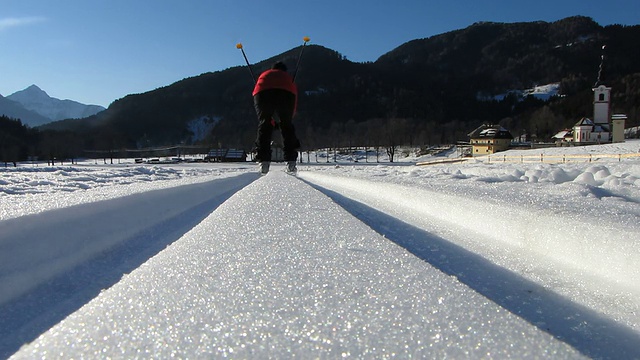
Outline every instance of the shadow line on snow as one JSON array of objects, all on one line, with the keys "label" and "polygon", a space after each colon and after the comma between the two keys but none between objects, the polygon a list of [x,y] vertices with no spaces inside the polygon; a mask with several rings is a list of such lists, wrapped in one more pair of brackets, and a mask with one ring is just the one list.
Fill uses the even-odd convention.
[{"label": "shadow line on snow", "polygon": [[507,310],[569,345],[588,357],[605,359],[640,358],[640,334],[628,327],[603,316],[595,311],[548,290],[536,283],[497,265],[480,256],[429,232],[388,215],[366,205],[335,192],[303,180],[303,181],[326,195],[347,211],[377,232],[448,275],[454,276],[461,282]]},{"label": "shadow line on snow", "polygon": [[[181,191],[195,191],[212,190],[212,184],[217,185],[215,195],[204,201],[185,210],[157,226],[148,227],[125,240],[68,271],[51,279],[45,283],[9,302],[0,306],[0,358],[7,358],[17,351],[24,344],[28,343],[99,295],[101,291],[114,285],[126,274],[131,272],[181,237],[204,219],[234,194],[258,178],[257,174],[249,173],[233,177],[216,180],[206,183],[180,186]],[[127,197],[135,198],[142,194],[135,194]],[[93,206],[88,203],[78,206]],[[164,190],[157,190],[160,195]]]}]

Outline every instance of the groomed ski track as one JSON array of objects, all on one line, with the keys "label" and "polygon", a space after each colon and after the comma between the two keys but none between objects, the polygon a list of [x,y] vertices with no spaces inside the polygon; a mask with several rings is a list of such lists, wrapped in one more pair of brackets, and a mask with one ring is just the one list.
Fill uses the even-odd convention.
[{"label": "groomed ski track", "polygon": [[[37,316],[51,317],[51,329],[18,328],[10,347],[38,333],[44,333],[14,354],[13,358],[168,358],[174,356],[182,358],[230,357],[235,358],[335,358],[348,356],[372,358],[396,357],[441,358],[637,358],[638,333],[507,269],[457,244],[465,232],[483,235],[482,225],[452,230],[451,221],[420,212],[401,220],[393,213],[402,207],[410,210],[413,193],[403,195],[398,188],[386,188],[388,197],[366,190],[362,180],[336,181],[312,172],[301,172],[297,178],[283,173],[276,168],[266,176],[242,175],[221,189],[216,181],[181,194],[200,192],[174,216],[153,224],[170,233],[151,249],[139,254],[142,245],[126,249],[116,240],[109,256],[134,258],[128,266],[112,272],[92,258],[58,274],[55,280],[67,285],[79,277],[88,284],[96,279],[82,279],[85,267],[99,266],[108,280],[101,281],[106,290],[58,300],[57,316],[46,313]],[[193,215],[193,227],[173,229],[168,220]],[[33,305],[44,286],[17,297]],[[140,200],[129,197],[117,200],[121,206],[130,206]],[[149,228],[141,239],[149,239],[160,233]],[[152,204],[157,194],[144,193],[145,201]],[[15,301],[2,308],[21,306]],[[21,319],[15,319],[9,325],[18,326]],[[136,238],[130,234],[120,240]]]}]

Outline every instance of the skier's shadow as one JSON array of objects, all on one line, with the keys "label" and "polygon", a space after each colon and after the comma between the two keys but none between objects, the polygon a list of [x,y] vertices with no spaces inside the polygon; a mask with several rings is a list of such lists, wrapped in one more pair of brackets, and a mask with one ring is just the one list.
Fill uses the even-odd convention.
[{"label": "skier's shadow", "polygon": [[586,356],[593,358],[640,358],[640,335],[632,329],[603,316],[592,310],[557,294],[511,271],[494,264],[482,257],[429,232],[404,222],[361,203],[324,188],[307,183],[331,198],[351,214],[388,239],[398,244],[444,273],[457,277],[458,280],[502,307],[571,346]]}]

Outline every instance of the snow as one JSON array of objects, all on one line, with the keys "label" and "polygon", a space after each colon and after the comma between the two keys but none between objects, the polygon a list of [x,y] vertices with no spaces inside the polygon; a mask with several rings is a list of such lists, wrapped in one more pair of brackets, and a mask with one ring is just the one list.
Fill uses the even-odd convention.
[{"label": "snow", "polygon": [[[0,356],[16,358],[141,358],[281,357],[560,358],[640,358],[640,285],[640,157],[616,159],[604,155],[638,153],[640,141],[629,140],[625,143],[582,147],[508,151],[503,154],[592,154],[592,158],[562,164],[489,162],[483,157],[460,163],[414,166],[435,157],[407,157],[396,163],[313,162],[300,164],[297,178],[285,174],[277,163],[268,175],[259,177],[253,164],[189,164],[141,165],[126,161],[110,166],[87,161],[78,165],[53,167],[29,164],[0,169],[0,345]],[[455,149],[441,156],[454,156]]]},{"label": "snow", "polygon": [[547,101],[552,97],[558,95],[560,90],[560,83],[552,83],[550,84],[534,86],[532,89],[528,89],[523,92],[523,97],[529,96],[533,96],[541,100]]},{"label": "snow", "polygon": [[187,130],[192,133],[191,139],[190,139],[192,143],[196,143],[205,139],[207,135],[209,135],[215,126],[222,118],[218,117],[201,116],[192,120],[187,123]]},{"label": "snow", "polygon": [[524,99],[529,96],[532,96],[540,100],[547,101],[552,97],[560,95],[560,83],[549,83],[551,84],[537,85],[532,88],[527,89],[523,90],[510,90],[503,94],[493,95],[495,96],[489,96],[485,94],[478,96],[478,99],[485,100],[491,100],[500,101],[504,100],[507,96],[511,94],[516,95],[520,99]]}]

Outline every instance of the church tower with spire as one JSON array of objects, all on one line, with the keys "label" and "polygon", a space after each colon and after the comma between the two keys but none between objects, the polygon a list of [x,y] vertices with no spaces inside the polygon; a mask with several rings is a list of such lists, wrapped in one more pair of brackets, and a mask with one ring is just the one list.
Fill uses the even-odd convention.
[{"label": "church tower with spire", "polygon": [[594,96],[594,110],[593,121],[596,126],[600,125],[604,128],[609,128],[610,134],[610,141],[614,143],[625,141],[624,136],[624,130],[627,117],[623,114],[619,114],[613,115],[611,111],[611,92],[612,88],[606,85],[605,77],[606,45],[601,48],[602,50],[601,61],[597,81],[593,88]]},{"label": "church tower with spire", "polygon": [[596,124],[609,124],[611,120],[611,87],[606,86],[605,79],[605,62],[606,58],[605,53],[606,46],[603,45],[600,65],[597,80],[593,88],[594,98],[594,105],[593,122]]},{"label": "church tower with spire", "polygon": [[592,89],[594,95],[593,108],[593,119],[583,118],[575,124],[572,131],[573,137],[572,141],[579,143],[595,143],[624,142],[624,131],[626,115],[622,114],[612,115],[611,108],[611,94],[612,88],[606,84],[605,74],[606,56],[606,45],[602,47],[601,61],[599,68],[597,80]]}]

